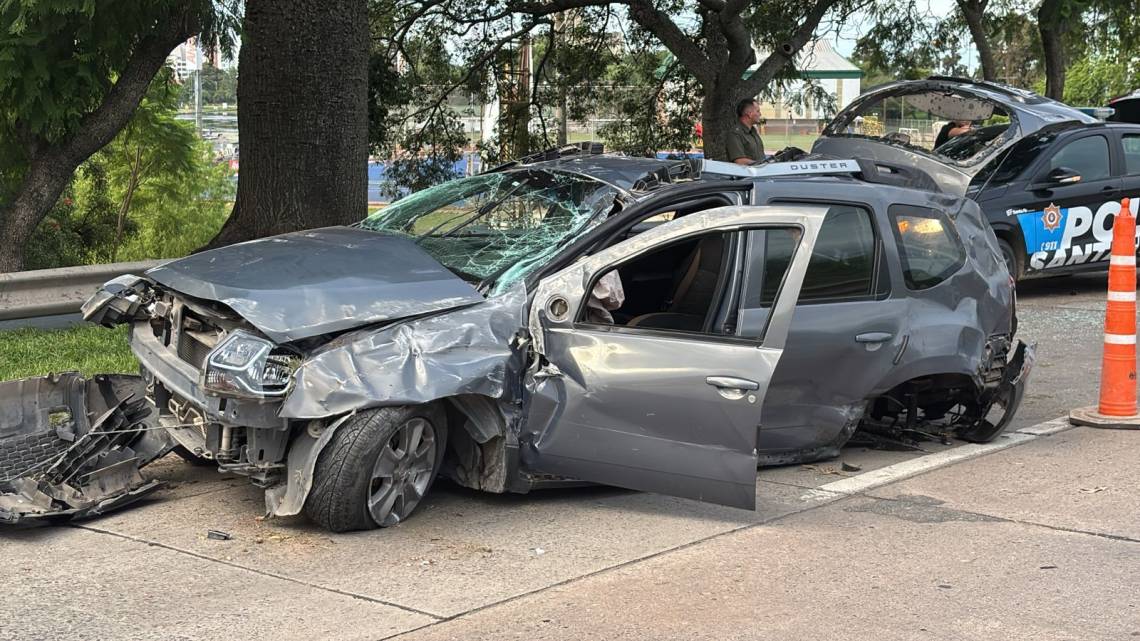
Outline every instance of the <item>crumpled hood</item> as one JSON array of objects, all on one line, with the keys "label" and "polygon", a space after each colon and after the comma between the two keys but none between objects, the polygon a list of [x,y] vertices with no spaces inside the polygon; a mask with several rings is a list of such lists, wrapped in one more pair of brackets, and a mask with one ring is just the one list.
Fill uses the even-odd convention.
[{"label": "crumpled hood", "polygon": [[196,298],[220,302],[230,307],[273,341],[280,343],[344,330],[367,324],[420,315],[482,302],[484,298],[470,285],[451,272],[408,238],[348,227],[332,227],[280,235],[216,249],[166,263],[148,271],[146,276],[171,289]]}]

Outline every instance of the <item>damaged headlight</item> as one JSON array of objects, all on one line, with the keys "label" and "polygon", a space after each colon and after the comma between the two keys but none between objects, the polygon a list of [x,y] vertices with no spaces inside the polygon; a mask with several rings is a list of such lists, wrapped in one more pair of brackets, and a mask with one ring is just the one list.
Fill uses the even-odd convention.
[{"label": "damaged headlight", "polygon": [[283,395],[287,390],[290,379],[300,362],[299,355],[275,348],[271,342],[241,330],[235,330],[210,352],[206,359],[203,388],[208,392],[221,395],[254,397],[277,396]]}]

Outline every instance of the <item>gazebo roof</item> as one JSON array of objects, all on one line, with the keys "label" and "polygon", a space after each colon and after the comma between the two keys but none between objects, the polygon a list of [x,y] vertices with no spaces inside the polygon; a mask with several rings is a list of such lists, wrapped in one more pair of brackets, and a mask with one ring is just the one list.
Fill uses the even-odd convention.
[{"label": "gazebo roof", "polygon": [[[864,75],[861,69],[835,51],[826,39],[818,39],[805,46],[796,57],[795,66],[801,76],[807,78],[819,79],[860,78]],[[745,72],[745,77],[749,77],[758,67],[761,61],[767,57],[768,51],[757,49],[758,63]]]}]

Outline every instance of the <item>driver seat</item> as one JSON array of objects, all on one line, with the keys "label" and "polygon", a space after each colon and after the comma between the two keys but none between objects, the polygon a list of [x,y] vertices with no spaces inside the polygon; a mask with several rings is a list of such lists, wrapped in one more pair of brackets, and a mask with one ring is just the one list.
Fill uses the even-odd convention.
[{"label": "driver seat", "polygon": [[691,331],[703,331],[706,316],[713,302],[722,266],[724,253],[724,237],[721,233],[707,236],[700,240],[682,263],[680,268],[675,274],[671,294],[665,305],[665,311],[647,313],[630,319],[626,326]]}]

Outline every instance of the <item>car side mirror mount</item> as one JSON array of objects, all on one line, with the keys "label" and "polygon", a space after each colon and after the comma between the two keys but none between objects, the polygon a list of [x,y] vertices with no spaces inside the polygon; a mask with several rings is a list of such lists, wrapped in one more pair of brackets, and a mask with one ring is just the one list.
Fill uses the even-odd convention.
[{"label": "car side mirror mount", "polygon": [[1056,186],[1073,184],[1078,183],[1083,179],[1080,173],[1073,169],[1061,166],[1053,169],[1047,173],[1041,181],[1041,184],[1045,186]]}]

